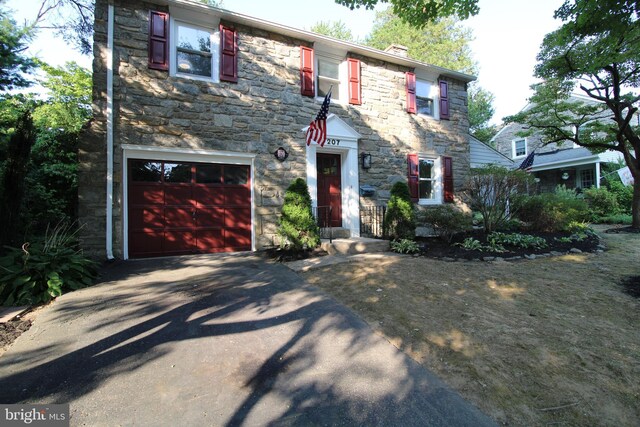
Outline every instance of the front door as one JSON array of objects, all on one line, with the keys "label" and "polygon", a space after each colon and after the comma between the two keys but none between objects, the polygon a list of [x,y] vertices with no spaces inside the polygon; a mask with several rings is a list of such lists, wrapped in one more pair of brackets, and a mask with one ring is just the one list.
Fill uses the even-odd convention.
[{"label": "front door", "polygon": [[341,188],[341,158],[339,154],[319,154],[317,156],[317,183],[318,201],[318,216],[321,227],[342,227],[342,216],[341,207],[342,203]]}]

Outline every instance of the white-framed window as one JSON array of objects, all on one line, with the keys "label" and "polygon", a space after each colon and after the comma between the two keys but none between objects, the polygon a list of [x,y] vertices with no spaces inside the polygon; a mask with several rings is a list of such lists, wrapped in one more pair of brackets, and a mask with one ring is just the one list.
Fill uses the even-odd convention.
[{"label": "white-framed window", "polygon": [[332,99],[341,100],[341,70],[342,66],[341,61],[330,57],[326,57],[318,55],[317,63],[316,90],[318,97],[324,97],[328,93],[331,87],[332,95]]},{"label": "white-framed window", "polygon": [[442,167],[440,157],[434,157],[420,156],[418,166],[418,182],[419,204],[438,204],[442,203]]},{"label": "white-framed window", "polygon": [[435,91],[435,85],[425,80],[420,79],[416,79],[416,101],[417,113],[423,115],[435,117],[435,100],[436,96]]},{"label": "white-framed window", "polygon": [[523,157],[527,155],[527,142],[526,138],[521,138],[523,139],[516,139],[512,141],[512,158],[514,158]]},{"label": "white-framed window", "polygon": [[219,30],[197,25],[177,20],[172,20],[171,31],[171,74],[177,76],[217,82],[219,78]]},{"label": "white-framed window", "polygon": [[587,189],[595,185],[595,174],[593,169],[589,168],[590,169],[584,169],[580,171],[580,187],[584,189]]}]

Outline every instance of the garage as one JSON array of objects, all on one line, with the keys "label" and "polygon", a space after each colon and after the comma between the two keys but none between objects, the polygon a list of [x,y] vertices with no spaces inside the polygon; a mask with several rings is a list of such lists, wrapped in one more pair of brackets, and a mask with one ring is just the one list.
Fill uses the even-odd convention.
[{"label": "garage", "polygon": [[129,256],[133,258],[252,250],[250,166],[246,165],[136,159],[128,161],[128,240]]}]

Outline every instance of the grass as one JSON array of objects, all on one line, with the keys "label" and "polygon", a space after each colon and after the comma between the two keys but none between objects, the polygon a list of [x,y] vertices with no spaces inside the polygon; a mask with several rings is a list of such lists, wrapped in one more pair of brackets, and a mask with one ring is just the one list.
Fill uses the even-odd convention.
[{"label": "grass", "polygon": [[640,300],[628,295],[621,284],[625,277],[640,275],[640,236],[636,234],[603,234],[610,249],[603,254],[575,254],[529,261],[487,263],[466,261],[452,263],[425,258],[395,257],[373,264],[361,262],[337,265],[304,273],[305,278],[349,306],[392,343],[441,377],[452,387],[499,423],[509,425],[636,425],[640,415]]}]

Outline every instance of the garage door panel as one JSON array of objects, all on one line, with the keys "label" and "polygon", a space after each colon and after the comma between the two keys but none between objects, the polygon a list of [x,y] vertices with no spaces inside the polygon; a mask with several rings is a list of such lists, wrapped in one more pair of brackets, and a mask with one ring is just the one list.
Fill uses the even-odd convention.
[{"label": "garage door panel", "polygon": [[196,223],[196,227],[220,227],[224,226],[225,222],[225,208],[200,208],[197,210]]},{"label": "garage door panel", "polygon": [[228,228],[224,230],[225,234],[225,246],[231,248],[238,250],[250,249],[251,243],[251,230],[239,229],[230,229]]},{"label": "garage door panel", "polygon": [[196,206],[205,206],[220,205],[224,205],[225,201],[225,196],[223,187],[219,186],[213,186],[209,187],[205,186],[195,186],[194,189],[194,197]]},{"label": "garage door panel", "polygon": [[151,256],[163,254],[162,245],[164,238],[164,234],[163,230],[151,230],[148,229],[140,231],[130,231],[129,248],[130,252],[143,256]]},{"label": "garage door panel", "polygon": [[164,205],[164,191],[162,187],[156,184],[147,185],[141,184],[131,185],[129,189],[129,194],[130,200],[135,201],[136,204],[143,205],[150,205],[148,204],[160,205]]},{"label": "garage door panel", "polygon": [[145,207],[132,207],[129,211],[129,227],[134,230],[145,228],[164,228],[164,209],[160,206],[147,206]]},{"label": "garage door panel", "polygon": [[247,206],[247,204],[250,204],[251,194],[250,189],[245,187],[236,187],[234,186],[225,188],[225,205]]},{"label": "garage door panel", "polygon": [[191,186],[175,185],[165,185],[165,204],[168,205],[186,205],[184,204],[194,205],[192,194],[192,190]]},{"label": "garage door panel", "polygon": [[207,253],[208,252],[216,251],[225,247],[224,232],[222,228],[213,228],[211,229],[198,230],[196,236],[196,242],[198,251]]},{"label": "garage door panel", "polygon": [[192,253],[194,250],[194,233],[191,231],[181,231],[165,231],[164,236],[164,242],[163,251],[175,254],[180,253]]},{"label": "garage door panel", "polygon": [[164,212],[165,226],[168,228],[186,228],[193,227],[194,223],[193,217],[194,213],[194,208],[187,206],[182,207],[165,207]]},{"label": "garage door panel", "polygon": [[251,223],[251,213],[250,208],[227,208],[225,214],[225,218],[224,227],[250,229]]}]

